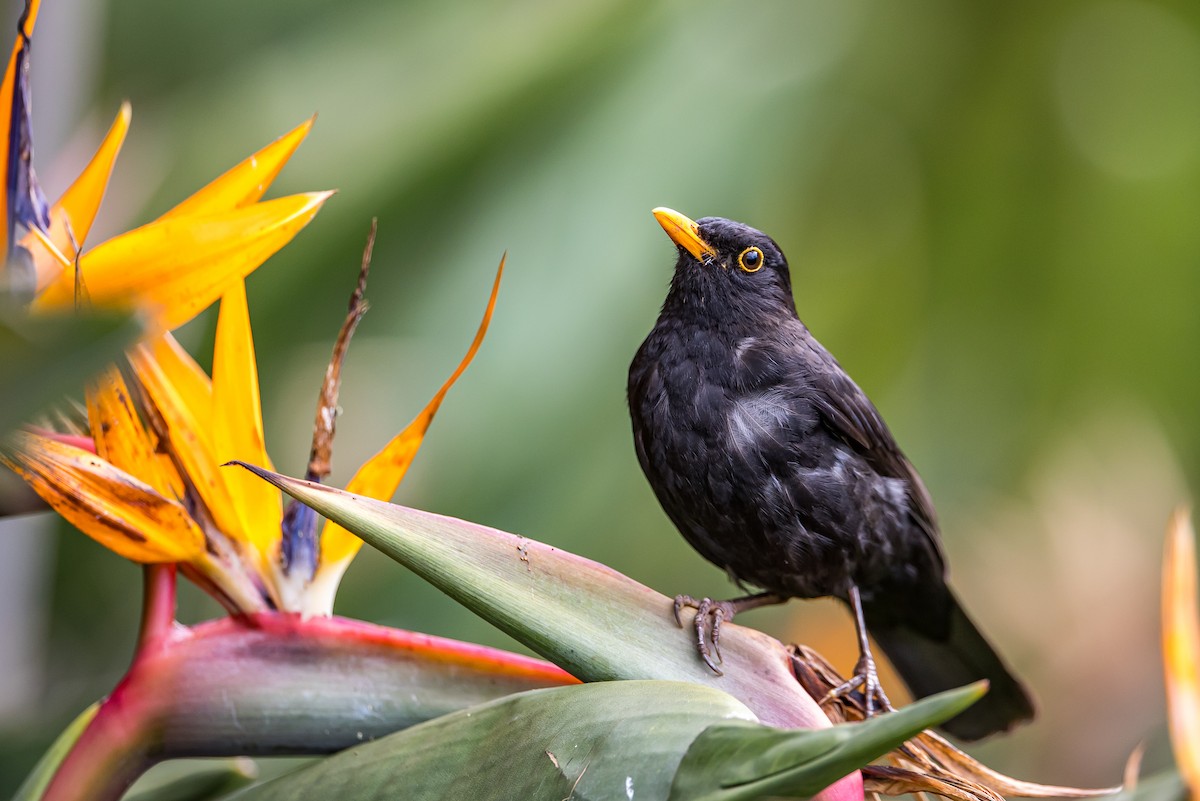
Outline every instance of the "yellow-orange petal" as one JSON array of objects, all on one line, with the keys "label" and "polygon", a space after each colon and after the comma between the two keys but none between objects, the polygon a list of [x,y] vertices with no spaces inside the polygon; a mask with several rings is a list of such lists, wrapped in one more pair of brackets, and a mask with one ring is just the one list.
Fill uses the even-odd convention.
[{"label": "yellow-orange petal", "polygon": [[184,474],[195,489],[216,526],[233,541],[245,542],[246,536],[214,454],[210,429],[201,425],[179,389],[172,383],[168,374],[152,355],[148,345],[142,344],[131,350],[129,357],[149,408],[148,413],[157,416],[168,441],[169,447]]},{"label": "yellow-orange petal", "polygon": [[[192,420],[198,431],[211,431],[212,394],[210,378],[170,333],[162,333],[144,341],[142,346],[126,353],[135,376],[139,376],[151,368],[161,375],[161,380],[171,385],[188,418]],[[150,433],[153,442],[156,460],[162,464],[162,469],[170,476],[178,476],[177,464],[167,451],[167,443],[162,443],[153,429]]]},{"label": "yellow-orange petal", "polygon": [[0,187],[5,188],[0,193],[0,255],[7,253],[11,243],[8,240],[8,222],[11,212],[7,189],[13,178],[7,173],[10,162],[9,150],[12,140],[11,133],[14,122],[12,118],[13,98],[17,83],[18,60],[26,42],[32,35],[40,5],[40,0],[30,0],[26,9],[21,28],[14,45],[3,80],[0,84]]},{"label": "yellow-orange petal", "polygon": [[[244,283],[238,279],[222,297],[214,347],[211,426],[214,454],[218,465],[235,459],[266,467],[271,464],[265,447],[257,367]],[[220,472],[248,540],[263,558],[270,556],[281,535],[282,504],[280,491],[247,471],[226,469]]]},{"label": "yellow-orange petal", "polygon": [[1189,787],[1193,801],[1200,801],[1200,621],[1197,609],[1198,596],[1195,557],[1195,536],[1188,510],[1178,509],[1169,524],[1164,561],[1162,599],[1164,665],[1170,735],[1177,766]]},{"label": "yellow-orange petal", "polygon": [[[386,501],[394,494],[421,444],[424,436],[447,392],[469,365],[483,341],[494,310],[505,262],[502,257],[493,285],[484,315],[471,346],[456,369],[417,417],[379,452],[362,465],[346,486],[347,491]],[[330,521],[326,521],[321,535],[321,557],[318,575],[327,570],[340,573],[361,547],[361,540],[342,527]]]},{"label": "yellow-orange petal", "polygon": [[146,342],[145,346],[130,353],[130,360],[136,372],[140,363],[147,359],[152,359],[178,394],[182,403],[201,430],[211,431],[212,395],[212,383],[209,376],[170,333],[164,333]]},{"label": "yellow-orange petal", "polygon": [[161,216],[159,220],[187,215],[208,214],[245,206],[258,201],[309,132],[315,120],[315,116],[250,156]]},{"label": "yellow-orange petal", "polygon": [[164,498],[147,485],[92,453],[47,438],[29,434],[19,434],[16,439],[16,451],[4,460],[16,472],[55,510],[79,529],[119,555],[140,563],[190,562],[202,558],[205,552],[204,535],[181,504]]},{"label": "yellow-orange petal", "polygon": [[117,468],[146,483],[164,498],[180,499],[183,492],[182,481],[170,463],[159,459],[155,451],[155,441],[147,432],[137,414],[130,391],[117,368],[110,367],[88,387],[86,394],[88,420],[97,455]]},{"label": "yellow-orange petal", "polygon": [[20,242],[33,255],[37,276],[37,290],[42,290],[61,275],[69,265],[63,265],[58,256],[73,260],[77,247],[83,244],[91,228],[108,184],[115,162],[128,132],[131,116],[130,103],[124,102],[100,146],[85,168],[52,208],[50,214],[51,223],[47,237],[57,251],[53,254],[40,239],[30,232]]},{"label": "yellow-orange petal", "polygon": [[[103,243],[82,255],[80,265],[90,300],[96,306],[145,307],[157,310],[161,324],[170,330],[183,324],[217,299],[232,282],[245,277],[290,240],[310,221],[331,193],[325,192],[290,196],[210,215],[177,217],[153,222]],[[35,310],[66,305],[73,301],[74,284],[66,273],[48,287],[33,303]]]}]

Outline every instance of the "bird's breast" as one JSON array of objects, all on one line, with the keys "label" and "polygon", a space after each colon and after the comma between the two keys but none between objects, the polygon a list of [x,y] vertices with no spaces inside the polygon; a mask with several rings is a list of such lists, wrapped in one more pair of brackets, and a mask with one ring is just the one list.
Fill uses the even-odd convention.
[{"label": "bird's breast", "polygon": [[745,581],[782,594],[806,597],[844,593],[854,563],[864,575],[886,569],[887,563],[907,556],[892,551],[894,529],[906,525],[905,482],[877,475],[866,461],[832,433],[812,400],[813,386],[804,367],[786,359],[787,350],[752,336],[725,340],[708,331],[668,325],[655,328],[630,367],[629,399],[636,449],[642,467],[664,510],[693,547],[708,559]]},{"label": "bird's breast", "polygon": [[[777,526],[760,524],[755,510],[782,509],[791,505],[787,483],[776,467],[792,461],[805,428],[816,424],[812,411],[796,405],[786,388],[756,380],[744,358],[755,343],[722,341],[710,331],[668,327],[656,329],[642,346],[630,369],[629,397],[635,444],[641,465],[664,510],[692,545],[706,558],[749,581],[747,559],[770,547],[764,538],[778,534]],[[782,559],[793,559],[785,548]]]}]

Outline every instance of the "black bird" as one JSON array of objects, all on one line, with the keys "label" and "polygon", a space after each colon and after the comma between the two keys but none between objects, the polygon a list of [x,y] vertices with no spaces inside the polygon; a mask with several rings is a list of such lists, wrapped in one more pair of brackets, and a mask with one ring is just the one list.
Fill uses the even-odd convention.
[{"label": "black bird", "polygon": [[889,707],[880,687],[866,635],[869,631],[915,696],[921,697],[982,679],[990,680],[989,694],[943,727],[963,739],[977,739],[1033,717],[1029,695],[960,607],[948,585],[934,509],[929,494],[871,402],[797,317],[787,261],[773,239],[743,224],[714,216],[695,221],[664,207],[654,215],[678,247],[678,261],[659,319],[629,367],[628,394],[636,452],[646,477],[670,519],[699,554],[725,570],[738,585],[758,587],[763,592],[725,602],[678,596],[674,611],[695,606],[696,639],[705,662],[718,673],[720,623],[743,609],[799,598],[833,596],[848,604],[855,617],[861,655],[853,677],[837,693],[862,687],[868,706]]}]

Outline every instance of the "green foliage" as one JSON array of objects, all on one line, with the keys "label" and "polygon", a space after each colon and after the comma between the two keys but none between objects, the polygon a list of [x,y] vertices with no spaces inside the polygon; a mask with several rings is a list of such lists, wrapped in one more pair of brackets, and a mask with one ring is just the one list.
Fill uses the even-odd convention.
[{"label": "green foliage", "polygon": [[239,801],[271,801],[342,798],[370,801],[401,796],[416,801],[462,798],[503,801],[511,799],[648,800],[749,799],[768,793],[807,798],[858,765],[881,754],[922,729],[948,719],[978,697],[980,688],[969,688],[928,699],[894,715],[820,731],[771,729],[756,723],[749,709],[724,693],[694,684],[657,681],[624,681],[531,691],[455,713],[345,752],[234,796]]},{"label": "green foliage", "polygon": [[893,713],[878,716],[863,722],[807,731],[786,730],[747,724],[726,723],[709,727],[696,738],[681,763],[672,788],[671,801],[740,801],[769,796],[810,798],[830,783],[830,777],[838,777],[860,768],[924,730],[946,721],[984,695],[985,685],[977,684],[923,699]]},{"label": "green foliage", "polygon": [[727,718],[754,720],[748,709],[724,693],[695,685],[659,682],[613,682],[523,693],[449,715],[348,751],[236,796],[239,801],[262,801],[349,798],[364,801],[402,796],[413,801],[448,799],[577,799],[626,798],[627,780],[638,797],[666,799],[675,770],[691,742],[707,727]]}]

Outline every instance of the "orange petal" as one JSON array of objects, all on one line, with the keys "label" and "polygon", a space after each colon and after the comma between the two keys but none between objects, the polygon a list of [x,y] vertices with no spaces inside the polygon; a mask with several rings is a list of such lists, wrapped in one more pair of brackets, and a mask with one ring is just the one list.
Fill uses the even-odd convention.
[{"label": "orange petal", "polygon": [[258,201],[309,132],[315,120],[315,116],[249,157],[164,214],[159,220],[188,215],[209,214],[245,206]]},{"label": "orange petal", "polygon": [[26,40],[32,36],[40,5],[40,0],[30,0],[3,79],[0,85],[0,179],[0,186],[4,187],[0,193],[0,256],[9,252],[8,223],[10,215],[8,188],[13,178],[8,173],[12,127],[14,123],[12,119],[13,97],[17,82],[18,61]]},{"label": "orange petal", "polygon": [[178,460],[181,469],[195,488],[217,527],[232,540],[244,542],[246,538],[240,517],[236,511],[215,457],[209,427],[200,425],[200,420],[190,407],[182,392],[171,382],[170,375],[155,359],[149,346],[144,344],[131,350],[129,356],[151,412],[160,418],[172,452]]},{"label": "orange petal", "polygon": [[[208,376],[170,333],[163,333],[144,342],[144,346],[130,351],[127,356],[135,375],[140,377],[145,370],[153,369],[162,376],[162,380],[171,385],[188,418],[192,420],[199,431],[211,431],[212,395],[211,382]],[[156,457],[168,475],[177,476],[179,472],[164,443],[161,447],[156,435],[151,431]]]},{"label": "orange petal", "polygon": [[1195,536],[1187,509],[1178,509],[1169,524],[1164,564],[1162,605],[1164,661],[1170,735],[1177,766],[1189,787],[1194,801],[1200,801],[1200,621],[1197,616],[1197,585],[1195,555]]},{"label": "orange petal", "polygon": [[[240,280],[234,282],[222,297],[214,348],[212,396],[212,433],[214,454],[218,465],[236,459],[258,465],[270,465],[264,442],[258,375],[244,283]],[[248,540],[262,557],[270,556],[281,535],[282,508],[280,491],[245,470],[221,470],[220,474],[224,480],[235,511],[239,516]]]},{"label": "orange petal", "polygon": [[86,398],[89,425],[97,454],[115,467],[147,483],[160,495],[167,498],[181,498],[183,493],[182,481],[174,470],[167,471],[170,463],[159,459],[155,451],[155,443],[142,424],[134,407],[131,394],[117,367],[110,367],[87,389]]},{"label": "orange petal", "polygon": [[186,562],[200,559],[205,553],[204,535],[181,504],[164,498],[147,485],[91,453],[47,438],[29,434],[19,434],[16,439],[16,452],[5,460],[51,507],[79,529],[122,557],[141,563]]},{"label": "orange petal", "polygon": [[[97,306],[150,306],[158,309],[161,323],[169,329],[180,326],[216,300],[232,282],[245,277],[285,244],[310,221],[331,193],[325,192],[289,196],[211,215],[176,217],[153,222],[101,244],[82,256],[79,263],[91,302]],[[65,273],[32,303],[35,309],[68,305],[74,298],[73,278]]]},{"label": "orange petal", "polygon": [[145,343],[146,347],[129,354],[136,370],[138,363],[137,359],[152,358],[179,396],[181,401],[202,431],[211,431],[212,395],[212,382],[208,375],[170,333],[165,333]]},{"label": "orange petal", "polygon": [[39,292],[61,275],[66,267],[74,266],[61,264],[58,255],[73,260],[77,246],[84,242],[91,228],[110,178],[115,161],[128,132],[131,116],[131,105],[126,101],[121,107],[112,125],[92,159],[51,210],[51,223],[48,237],[58,254],[48,249],[38,237],[31,233],[23,237],[22,243],[32,254],[36,268]]},{"label": "orange petal", "polygon": [[[346,491],[381,500],[389,500],[395,492],[421,444],[424,436],[445,395],[471,362],[485,337],[494,309],[505,262],[502,257],[487,306],[473,342],[457,368],[416,418],[378,453],[363,464],[347,485]],[[361,546],[361,540],[337,524],[326,520],[321,537],[321,559],[318,576],[327,569],[340,572]]]}]

